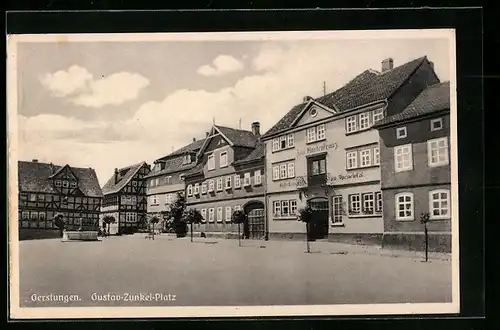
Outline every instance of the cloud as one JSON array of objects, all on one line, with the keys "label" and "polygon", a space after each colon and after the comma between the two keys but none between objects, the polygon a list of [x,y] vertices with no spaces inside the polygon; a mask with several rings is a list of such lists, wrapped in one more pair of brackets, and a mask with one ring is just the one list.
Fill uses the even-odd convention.
[{"label": "cloud", "polygon": [[84,68],[80,67],[76,65],[72,65],[74,66],[69,67],[67,71],[60,70],[54,73],[49,73],[44,75],[39,78],[42,85],[52,92],[54,96],[63,97],[71,94],[77,91],[80,91],[86,88],[89,82],[92,80],[93,76]]},{"label": "cloud", "polygon": [[277,45],[272,44],[270,45],[265,45],[254,59],[253,64],[254,69],[258,71],[271,69],[278,68],[282,62],[285,50]]},{"label": "cloud", "polygon": [[244,70],[244,63],[231,56],[227,55],[218,55],[213,61],[211,65],[205,65],[200,67],[197,71],[198,74],[205,76],[219,76],[234,72]]},{"label": "cloud", "polygon": [[148,86],[150,82],[147,78],[135,73],[123,72],[114,73],[107,77],[95,80],[93,76],[87,69],[74,65],[66,71],[61,70],[51,74],[51,73],[45,75],[40,78],[40,82],[57,97],[68,97],[69,101],[74,104],[88,107],[99,108],[106,105],[118,105],[137,98],[141,90]]}]

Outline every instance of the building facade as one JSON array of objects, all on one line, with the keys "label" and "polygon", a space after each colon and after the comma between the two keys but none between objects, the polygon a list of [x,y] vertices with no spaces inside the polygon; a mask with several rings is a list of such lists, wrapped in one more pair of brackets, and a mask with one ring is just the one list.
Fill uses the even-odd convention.
[{"label": "building facade", "polygon": [[198,153],[197,165],[185,175],[186,193],[186,204],[188,208],[195,208],[200,211],[204,219],[203,224],[197,226],[196,230],[215,235],[234,235],[238,230],[237,225],[231,223],[232,213],[236,210],[243,210],[248,216],[248,220],[242,228],[247,238],[262,239],[266,238],[267,229],[265,219],[265,181],[266,176],[264,162],[264,145],[259,142],[260,134],[260,125],[256,121],[252,126],[252,131],[230,128],[218,125],[213,126]]},{"label": "building facade", "polygon": [[381,241],[384,228],[381,183],[379,135],[372,125],[383,118],[401,112],[429,85],[439,81],[433,69],[433,64],[423,57],[394,68],[392,59],[383,60],[381,72],[367,70],[336,91],[318,98],[306,97],[301,104],[294,107],[263,136],[266,148],[267,194],[269,230],[271,237],[302,237],[307,233],[304,224],[298,221],[297,211],[308,204],[314,210],[313,221],[309,228],[310,238],[376,243]]},{"label": "building facade", "polygon": [[450,146],[450,87],[449,82],[433,84],[427,88],[401,113],[386,118],[378,123],[381,145],[380,153],[381,161],[382,188],[384,200],[384,244],[401,246],[419,250],[423,250],[424,240],[424,226],[421,222],[422,214],[429,213],[430,220],[427,226],[430,236],[430,250],[451,252],[451,187]]},{"label": "building facade", "polygon": [[35,159],[30,162],[18,161],[19,203],[19,239],[59,237],[60,232],[54,223],[55,216],[62,215],[67,230],[98,230],[101,202],[103,195],[94,169],[73,167],[69,165],[59,165],[42,163]]},{"label": "building facade", "polygon": [[101,228],[103,228],[103,217],[108,216],[114,217],[115,221],[109,228],[109,234],[128,234],[136,232],[141,224],[145,223],[147,210],[146,187],[146,177],[150,171],[150,166],[143,162],[119,169],[116,168],[113,175],[105,184],[102,189],[104,196],[101,210],[100,223]]}]

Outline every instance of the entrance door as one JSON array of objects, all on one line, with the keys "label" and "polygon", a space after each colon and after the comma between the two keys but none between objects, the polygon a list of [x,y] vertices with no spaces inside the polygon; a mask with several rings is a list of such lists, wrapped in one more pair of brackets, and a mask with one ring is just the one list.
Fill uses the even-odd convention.
[{"label": "entrance door", "polygon": [[313,213],[312,218],[309,224],[309,238],[313,240],[326,238],[328,234],[328,219],[329,209],[328,200],[320,200],[308,201]]},{"label": "entrance door", "polygon": [[248,238],[253,239],[263,239],[265,236],[265,217],[264,208],[262,204],[256,204],[254,207],[250,208],[247,214],[248,224]]}]

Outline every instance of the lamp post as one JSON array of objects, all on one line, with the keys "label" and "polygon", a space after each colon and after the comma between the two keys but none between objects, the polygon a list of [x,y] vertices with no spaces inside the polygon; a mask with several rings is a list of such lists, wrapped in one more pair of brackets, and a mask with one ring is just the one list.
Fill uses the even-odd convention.
[{"label": "lamp post", "polygon": [[428,262],[428,232],[427,223],[429,222],[430,216],[428,212],[426,212],[421,214],[421,223],[424,224],[425,245],[425,262]]}]

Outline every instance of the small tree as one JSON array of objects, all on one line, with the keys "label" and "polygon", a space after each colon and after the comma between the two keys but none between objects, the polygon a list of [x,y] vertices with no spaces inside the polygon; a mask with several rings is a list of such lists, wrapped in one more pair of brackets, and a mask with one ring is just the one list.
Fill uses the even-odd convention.
[{"label": "small tree", "polygon": [[200,212],[195,208],[190,208],[192,209],[187,209],[183,214],[182,221],[189,225],[190,226],[191,238],[191,242],[193,242],[193,225],[195,224],[199,224],[202,222],[203,218]]},{"label": "small tree", "polygon": [[239,210],[237,210],[233,212],[232,217],[232,223],[236,223],[238,226],[238,234],[239,246],[241,246],[241,242],[240,225],[245,221],[247,216],[244,211]]},{"label": "small tree", "polygon": [[155,224],[159,223],[160,219],[156,216],[154,216],[150,218],[149,221],[152,226],[152,236],[154,240],[155,230],[154,232],[155,228]]},{"label": "small tree", "polygon": [[169,210],[164,212],[164,217],[170,220],[178,237],[184,237],[186,233],[187,229],[186,222],[183,221],[183,215],[186,208],[186,201],[183,193],[180,191],[177,195],[176,201],[171,205]]},{"label": "small tree", "polygon": [[61,214],[57,214],[54,218],[53,223],[54,221],[54,225],[58,228],[60,232],[60,236],[62,237],[63,235],[63,231],[65,227],[65,223],[64,216]]},{"label": "small tree", "polygon": [[313,213],[311,208],[308,204],[306,207],[300,209],[298,213],[299,215],[298,220],[306,224],[306,243],[307,253],[310,253],[309,238],[309,225],[312,219],[312,215]]},{"label": "small tree", "polygon": [[428,234],[427,223],[428,223],[430,219],[430,215],[428,212],[424,212],[422,213],[421,214],[421,223],[424,224],[425,245],[425,262],[428,262]]},{"label": "small tree", "polygon": [[103,222],[107,227],[107,235],[111,234],[110,233],[110,225],[116,222],[115,218],[114,217],[109,215],[105,215],[103,218]]}]

